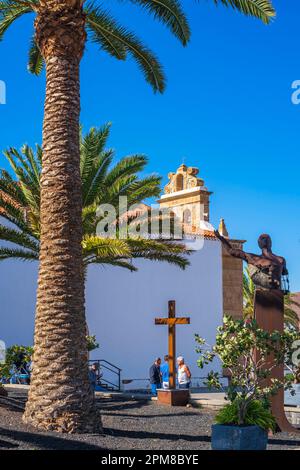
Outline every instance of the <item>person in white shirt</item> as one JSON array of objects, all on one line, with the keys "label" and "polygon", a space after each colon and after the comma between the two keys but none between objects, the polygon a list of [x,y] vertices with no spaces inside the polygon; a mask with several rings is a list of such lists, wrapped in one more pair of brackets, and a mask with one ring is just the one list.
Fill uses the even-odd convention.
[{"label": "person in white shirt", "polygon": [[188,366],[186,365],[183,357],[179,356],[177,359],[177,366],[178,364],[177,374],[179,389],[188,389],[190,388],[191,378],[191,373]]}]

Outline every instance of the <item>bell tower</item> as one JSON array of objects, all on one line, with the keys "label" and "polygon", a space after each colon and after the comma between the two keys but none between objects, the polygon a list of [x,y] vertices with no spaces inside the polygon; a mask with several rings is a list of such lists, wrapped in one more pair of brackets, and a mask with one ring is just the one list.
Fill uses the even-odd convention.
[{"label": "bell tower", "polygon": [[196,231],[200,229],[205,230],[213,231],[213,228],[209,222],[209,215],[210,196],[212,192],[208,191],[204,184],[204,180],[198,177],[199,169],[195,167],[188,167],[183,163],[175,173],[168,173],[169,182],[164,189],[164,193],[158,202],[161,208],[168,209],[172,211],[179,220],[186,226],[190,227],[192,231]]}]

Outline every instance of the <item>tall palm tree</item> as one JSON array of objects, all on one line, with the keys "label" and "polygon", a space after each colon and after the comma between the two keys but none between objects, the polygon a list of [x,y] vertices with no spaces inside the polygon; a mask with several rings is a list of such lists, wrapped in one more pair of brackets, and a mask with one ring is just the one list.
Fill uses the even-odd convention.
[{"label": "tall palm tree", "polygon": [[[155,238],[146,239],[140,236],[120,239],[118,227],[122,224],[118,205],[119,197],[127,196],[128,206],[141,204],[145,198],[159,197],[161,178],[155,175],[139,178],[138,173],[144,170],[148,159],[143,155],[134,155],[123,158],[112,167],[114,150],[105,148],[111,126],[108,124],[98,129],[92,128],[86,135],[81,137],[80,167],[83,205],[82,219],[83,229],[82,249],[84,273],[90,264],[119,266],[133,271],[137,270],[131,260],[138,258],[144,258],[153,261],[166,261],[183,269],[189,264],[186,256],[188,252],[182,244],[160,238],[158,233],[152,234]],[[12,169],[13,176],[4,169],[0,169],[0,214],[8,223],[0,225],[0,240],[5,243],[0,247],[0,260],[15,259],[26,261],[38,260],[40,247],[40,189],[42,150],[37,144],[36,151],[24,144],[20,152],[13,147],[3,153]],[[116,238],[102,238],[97,235],[97,225],[102,216],[97,216],[97,208],[102,204],[110,204],[116,208],[116,220],[111,222],[115,230]],[[135,214],[125,221],[134,223],[139,211]]]},{"label": "tall palm tree", "polygon": [[[43,152],[41,186],[41,227],[40,260],[36,316],[34,365],[29,396],[24,417],[24,421],[40,428],[68,432],[101,430],[101,423],[96,411],[94,399],[89,385],[86,355],[84,296],[84,284],[82,264],[82,200],[80,170],[79,118],[80,108],[80,90],[79,69],[87,38],[95,42],[108,53],[121,61],[132,55],[145,74],[146,79],[155,90],[162,92],[165,86],[164,76],[160,65],[156,58],[135,35],[121,26],[96,2],[88,4],[83,0],[1,0],[0,5],[0,38],[17,18],[28,13],[35,13],[34,32],[30,54],[30,69],[38,74],[44,62],[46,67],[46,93],[43,132]],[[191,36],[188,23],[178,0],[126,0],[131,3],[139,6],[164,23],[185,46]],[[256,16],[267,24],[275,14],[270,0],[213,0],[216,4],[220,3],[237,9],[245,14]]]},{"label": "tall palm tree", "polygon": [[[243,288],[244,308],[243,312],[245,317],[253,317],[254,313],[255,286],[253,282],[249,273],[249,269],[250,268],[246,267],[243,274]],[[289,326],[299,329],[299,319],[295,309],[300,307],[300,305],[293,299],[292,294],[287,294],[284,298],[284,316],[285,324]]]}]

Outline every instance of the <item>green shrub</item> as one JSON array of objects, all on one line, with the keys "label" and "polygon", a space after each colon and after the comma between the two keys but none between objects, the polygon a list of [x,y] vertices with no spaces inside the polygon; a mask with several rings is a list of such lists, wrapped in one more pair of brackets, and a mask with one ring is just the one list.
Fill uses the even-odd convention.
[{"label": "green shrub", "polygon": [[[242,426],[246,424],[256,424],[265,429],[272,429],[273,423],[269,409],[271,398],[283,389],[288,390],[293,394],[293,386],[295,379],[295,375],[291,366],[291,358],[297,349],[297,342],[299,338],[299,332],[287,330],[283,332],[276,331],[268,332],[260,328],[255,319],[239,320],[226,316],[222,325],[218,329],[215,346],[209,346],[203,338],[196,334],[198,365],[201,369],[213,362],[215,358],[219,359],[223,368],[229,371],[231,381],[225,390],[226,398],[230,403],[219,414],[219,420],[227,424],[236,424]],[[210,388],[221,390],[223,386],[219,372],[212,371],[207,374],[206,385]],[[274,368],[285,366],[291,371],[281,379],[276,378],[272,376]],[[255,350],[259,354],[254,354]]]},{"label": "green shrub", "polygon": [[89,353],[90,352],[94,350],[99,348],[100,346],[96,339],[96,336],[94,335],[90,336],[86,336],[87,344],[87,348]]},{"label": "green shrub", "polygon": [[26,364],[30,362],[33,352],[33,348],[28,346],[18,345],[14,345],[6,349],[6,355],[4,364],[0,364],[0,378],[9,379],[11,376],[11,371],[14,365],[18,364],[20,368],[25,368]]},{"label": "green shrub", "polygon": [[[244,425],[256,425],[267,431],[270,430],[275,431],[276,425],[276,420],[272,415],[270,410],[261,402],[257,400],[254,400],[249,402],[248,406],[247,406],[244,418]],[[218,412],[215,419],[218,424],[229,425],[239,425],[239,413],[240,403],[236,400],[228,404]]]}]

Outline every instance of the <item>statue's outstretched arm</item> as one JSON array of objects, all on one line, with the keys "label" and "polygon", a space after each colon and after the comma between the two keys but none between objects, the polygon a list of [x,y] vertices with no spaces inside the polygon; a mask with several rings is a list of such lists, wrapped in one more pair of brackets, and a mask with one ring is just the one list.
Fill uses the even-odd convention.
[{"label": "statue's outstretched arm", "polygon": [[248,254],[243,251],[243,250],[232,247],[232,246],[229,241],[220,234],[217,230],[214,232],[216,237],[220,240],[227,251],[227,252],[233,256],[241,259],[248,262],[249,261],[249,257]]}]

